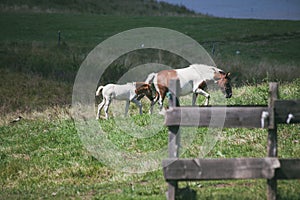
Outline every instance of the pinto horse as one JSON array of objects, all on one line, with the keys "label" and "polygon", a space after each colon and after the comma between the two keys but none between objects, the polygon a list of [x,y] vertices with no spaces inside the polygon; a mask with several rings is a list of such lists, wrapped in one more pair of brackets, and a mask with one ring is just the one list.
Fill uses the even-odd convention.
[{"label": "pinto horse", "polygon": [[140,99],[146,95],[148,99],[153,103],[154,97],[152,96],[151,85],[147,84],[143,82],[134,82],[132,83],[128,83],[123,85],[113,84],[108,84],[104,86],[99,86],[96,92],[96,96],[100,96],[101,91],[102,93],[103,98],[102,102],[98,105],[98,110],[96,119],[99,119],[102,108],[104,107],[105,117],[107,120],[108,118],[108,109],[110,104],[113,99],[126,101],[125,113],[125,117],[127,115],[130,102],[132,102],[136,104],[139,108],[139,113],[142,114],[142,105],[140,101]]},{"label": "pinto horse", "polygon": [[198,94],[200,94],[206,97],[205,104],[203,105],[208,105],[209,101],[210,95],[206,92],[208,83],[213,82],[217,83],[221,90],[225,95],[226,98],[231,98],[232,94],[232,90],[229,77],[230,73],[226,73],[222,70],[215,67],[199,64],[193,64],[185,68],[172,70],[164,70],[157,73],[153,73],[149,74],[145,82],[150,84],[154,84],[155,90],[159,93],[158,98],[156,98],[151,106],[150,112],[152,113],[153,109],[153,105],[158,101],[161,111],[163,107],[163,102],[168,91],[169,83],[170,79],[179,79],[180,86],[179,91],[179,96],[184,96],[190,93],[193,93],[192,105],[195,105]]}]

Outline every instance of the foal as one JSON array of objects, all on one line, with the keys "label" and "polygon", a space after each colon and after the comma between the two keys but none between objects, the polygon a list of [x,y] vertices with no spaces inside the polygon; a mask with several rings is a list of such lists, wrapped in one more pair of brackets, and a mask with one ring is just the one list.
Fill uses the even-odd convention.
[{"label": "foal", "polygon": [[146,95],[148,99],[152,102],[154,98],[153,98],[152,94],[151,87],[150,85],[143,82],[135,82],[131,83],[128,83],[123,85],[113,84],[108,84],[104,86],[99,86],[96,92],[96,96],[100,96],[101,91],[102,93],[103,98],[102,102],[98,105],[98,110],[96,119],[99,119],[102,108],[104,107],[105,117],[105,119],[108,119],[108,109],[110,104],[113,99],[126,101],[125,113],[125,117],[127,115],[129,107],[130,102],[132,102],[136,104],[139,108],[139,113],[142,114],[142,105],[140,101],[140,99],[144,97]]}]

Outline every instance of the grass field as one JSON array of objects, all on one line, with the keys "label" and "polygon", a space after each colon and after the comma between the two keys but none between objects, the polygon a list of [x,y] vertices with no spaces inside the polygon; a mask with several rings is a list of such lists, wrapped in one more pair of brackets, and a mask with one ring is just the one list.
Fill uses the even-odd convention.
[{"label": "grass field", "polygon": [[183,6],[175,5],[167,3],[162,1],[134,0],[127,1],[119,0],[103,0],[99,1],[93,0],[79,0],[71,1],[67,0],[53,1],[45,1],[25,0],[15,0],[5,1],[5,0],[0,2],[0,10],[8,12],[31,12],[40,13],[44,12],[51,13],[90,13],[104,15],[129,16],[188,16],[192,16],[199,15]]},{"label": "grass field", "polygon": [[[143,174],[127,174],[110,168],[104,165],[92,156],[83,145],[68,112],[63,113],[62,108],[45,112],[43,116],[31,116],[16,124],[4,124],[0,127],[1,135],[1,197],[11,199],[22,197],[30,199],[43,198],[51,198],[60,199],[64,198],[87,199],[165,199],[166,186],[161,169]],[[266,147],[267,131],[258,129],[225,129],[219,134],[217,144],[206,157],[264,157],[266,153]],[[212,181],[204,182],[180,183],[180,187],[189,187],[197,191],[197,197],[207,199],[265,199],[266,181],[260,180],[246,180],[244,181]],[[108,121],[101,122],[102,127],[109,127],[109,139],[119,148],[131,152],[140,152],[158,149],[167,144],[167,134],[166,129],[149,138],[139,139],[123,132],[117,132],[118,128],[114,128],[115,118]],[[299,125],[281,125],[278,130],[279,152],[279,158],[299,157],[300,153],[299,136]],[[228,104],[257,104],[266,103],[268,85],[265,83],[257,86],[247,86],[235,89],[236,98],[231,100]],[[278,181],[279,188],[278,192],[280,199],[298,199],[300,194],[299,180]],[[199,157],[199,147],[204,143],[203,139],[208,129],[197,129],[194,140],[181,157]],[[286,99],[299,98],[299,90],[295,89],[299,82],[299,80],[289,84],[280,85],[280,95]],[[143,128],[142,121],[147,121],[148,115],[138,116],[131,112],[132,117],[138,121],[139,128]],[[52,114],[52,118],[47,118],[47,114]]]},{"label": "grass field", "polygon": [[[259,81],[267,77],[271,80],[290,80],[298,77],[300,57],[297,51],[300,47],[300,38],[299,21],[279,21],[223,19],[204,17],[129,17],[103,16],[88,14],[29,14],[1,13],[0,25],[5,28],[0,29],[0,41],[1,55],[0,67],[22,72],[39,74],[45,77],[72,82],[80,65],[89,52],[102,41],[115,34],[131,29],[141,27],[163,27],[179,31],[191,37],[197,41],[210,53],[214,44],[216,50],[212,57],[219,68],[232,72],[236,83]],[[61,31],[62,42],[58,47],[58,31]],[[236,55],[237,50],[240,54]]]},{"label": "grass field", "polygon": [[[173,29],[184,33],[198,41],[210,54],[213,43],[217,50],[213,57],[218,66],[233,73],[233,98],[227,101],[227,105],[256,105],[267,104],[268,94],[268,81],[280,80],[280,99],[300,99],[299,63],[300,21],[276,21],[223,19],[204,17],[129,17],[103,16],[88,14],[37,14],[0,13],[0,61],[0,185],[0,199],[164,199],[167,187],[161,170],[138,174],[128,174],[113,169],[98,160],[86,149],[81,140],[70,111],[73,81],[80,64],[95,46],[110,36],[129,29],[148,26],[163,27]],[[227,157],[266,157],[266,147],[267,131],[258,129],[224,129],[217,137],[216,146],[205,156],[214,158]],[[198,199],[264,199],[266,195],[266,180],[244,180],[242,181],[215,181],[180,183],[181,188],[188,186],[196,191]],[[116,146],[125,151],[138,153],[156,150],[167,144],[167,130],[162,126],[160,133],[141,139],[137,138],[115,127],[117,117],[107,121],[100,121],[101,126],[109,130],[108,137]],[[300,125],[280,125],[278,130],[279,158],[300,157]],[[290,181],[278,181],[278,193],[280,199],[300,199],[299,179]],[[185,147],[185,151],[181,157],[199,157],[199,147],[203,144],[207,129],[195,129],[195,137],[191,145]],[[130,118],[140,130],[147,129],[146,133],[151,132],[149,125],[149,115],[138,116],[136,107],[130,106]],[[21,114],[24,119],[15,124],[10,124],[9,121]],[[59,29],[62,34],[61,45],[57,45],[57,33]],[[123,113],[123,106],[117,106],[111,109]],[[149,102],[144,101],[146,111]],[[215,90],[213,97],[220,94]],[[191,101],[187,97],[186,104]],[[238,56],[236,50],[241,52]]]}]

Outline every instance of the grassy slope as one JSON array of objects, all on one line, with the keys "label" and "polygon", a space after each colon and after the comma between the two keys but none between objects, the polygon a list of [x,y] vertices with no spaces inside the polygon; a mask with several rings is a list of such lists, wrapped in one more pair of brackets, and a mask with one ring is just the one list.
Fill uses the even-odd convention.
[{"label": "grassy slope", "polygon": [[154,0],[103,0],[99,1],[97,0],[76,0],[72,1],[66,0],[50,0],[45,1],[25,0],[2,0],[0,3],[0,10],[5,11],[30,12],[71,13],[91,13],[105,15],[121,15],[144,16],[155,15],[159,16],[164,15],[164,16],[169,15],[195,15],[195,13],[182,6],[173,5],[168,3],[162,2],[158,2]]},{"label": "grassy slope", "polygon": [[[62,81],[67,75],[72,82],[72,75],[90,50],[108,37],[122,31],[133,28],[147,26],[157,26],[175,29],[192,37],[201,43],[209,52],[213,43],[216,43],[217,50],[214,58],[220,66],[234,65],[228,68],[236,74],[249,71],[256,81],[267,80],[265,74],[260,75],[260,66],[273,72],[273,67],[283,66],[289,81],[294,77],[299,77],[297,71],[286,70],[291,68],[299,70],[299,22],[220,19],[211,18],[137,17],[128,17],[102,16],[86,14],[14,14],[4,13],[0,18],[0,41],[1,49],[0,92],[1,110],[0,143],[0,197],[10,199],[23,197],[28,199],[49,198],[117,199],[165,199],[166,186],[161,170],[139,175],[128,175],[108,168],[93,158],[83,146],[76,131],[72,120],[66,107],[70,102],[72,84],[45,79],[51,77],[62,76]],[[266,150],[266,130],[226,129],[220,136],[216,147],[209,153],[208,157],[239,157],[243,156],[264,157]],[[258,199],[265,198],[266,185],[264,180],[247,181],[219,181],[191,183],[190,187],[198,191],[198,198],[211,199]],[[299,125],[281,125],[279,129],[279,157],[300,157],[299,137]],[[267,104],[267,83],[257,85],[245,85],[234,90],[234,97],[227,103],[232,104]],[[149,149],[166,144],[166,133],[146,140],[138,140],[127,135],[121,135],[115,130],[111,136],[112,140],[122,148],[137,152],[141,149]],[[299,180],[294,181],[279,181],[279,194],[282,199],[299,199]],[[280,86],[281,99],[300,99],[299,78],[290,83],[285,83]],[[185,152],[184,157],[193,157],[198,155],[198,149],[202,142],[204,129],[200,129],[192,147]],[[21,113],[26,119],[17,124],[8,124],[9,119]],[[62,31],[64,45],[57,47],[57,30]],[[146,116],[134,118],[142,124],[147,121]],[[109,127],[113,126],[113,121],[104,122]],[[237,49],[242,53],[238,56],[234,54]],[[185,188],[185,182],[180,185]],[[249,68],[256,67],[254,71]]]},{"label": "grassy slope", "polygon": [[[277,21],[222,19],[202,17],[129,17],[103,16],[86,14],[18,14],[2,13],[0,19],[0,25],[5,28],[0,30],[0,40],[1,54],[0,67],[17,71],[34,73],[62,80],[73,81],[78,68],[88,53],[98,44],[109,37],[120,32],[133,28],[149,26],[169,28],[186,34],[199,42],[210,54],[213,43],[217,49],[213,58],[220,68],[231,71],[236,78],[236,82],[253,82],[253,78],[259,82],[268,76],[272,80],[289,80],[298,77],[300,58],[297,50],[300,46],[300,36],[299,21]],[[62,37],[62,45],[57,48],[57,33],[60,29]],[[234,54],[238,49],[242,53],[238,55]]]},{"label": "grassy slope", "polygon": [[[83,146],[74,125],[73,121],[69,119],[67,112],[64,116],[65,120],[61,117],[55,117],[56,112],[52,111],[53,116],[50,120],[34,119],[36,120],[26,119],[14,125],[10,124],[1,126],[0,155],[1,160],[0,167],[0,189],[1,197],[10,199],[20,197],[32,199],[41,198],[50,198],[113,199],[117,198],[122,199],[165,199],[166,186],[161,170],[144,174],[126,174],[116,171],[105,166],[95,159],[91,155]],[[264,157],[266,153],[266,131],[257,129],[225,129],[219,136],[217,144],[207,156],[212,157]],[[260,199],[265,198],[266,182],[262,180],[246,180],[244,181],[214,181],[189,183],[191,188],[197,191],[198,198],[211,199]],[[145,151],[145,149],[152,150],[166,145],[166,130],[153,137],[145,139],[140,139],[115,131],[113,119],[100,124],[104,127],[111,127],[112,129],[109,134],[110,140],[121,149],[133,152]],[[278,130],[279,152],[279,158],[299,157],[300,153],[299,136],[299,125],[280,125]],[[257,104],[266,103],[268,86],[267,83],[256,86],[247,86],[235,89],[234,93],[236,98],[230,100],[229,104]],[[280,199],[299,199],[300,190],[298,180],[278,181]],[[197,134],[193,142],[181,157],[197,157],[199,153],[198,149],[202,144],[207,129],[198,129]],[[299,90],[295,89],[299,81],[292,83],[280,85],[280,95],[286,99],[300,98]],[[148,116],[134,117],[138,122],[143,122]],[[186,183],[180,183],[180,187],[185,187]],[[144,123],[139,123],[142,129]]]}]

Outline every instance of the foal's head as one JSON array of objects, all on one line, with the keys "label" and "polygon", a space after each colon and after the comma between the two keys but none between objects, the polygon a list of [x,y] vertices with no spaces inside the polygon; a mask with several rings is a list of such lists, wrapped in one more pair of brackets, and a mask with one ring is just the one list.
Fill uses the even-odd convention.
[{"label": "foal's head", "polygon": [[219,73],[215,73],[215,79],[218,85],[225,96],[227,98],[231,98],[232,94],[231,80],[229,76],[230,74],[231,73],[226,73],[222,71],[217,72]]}]

